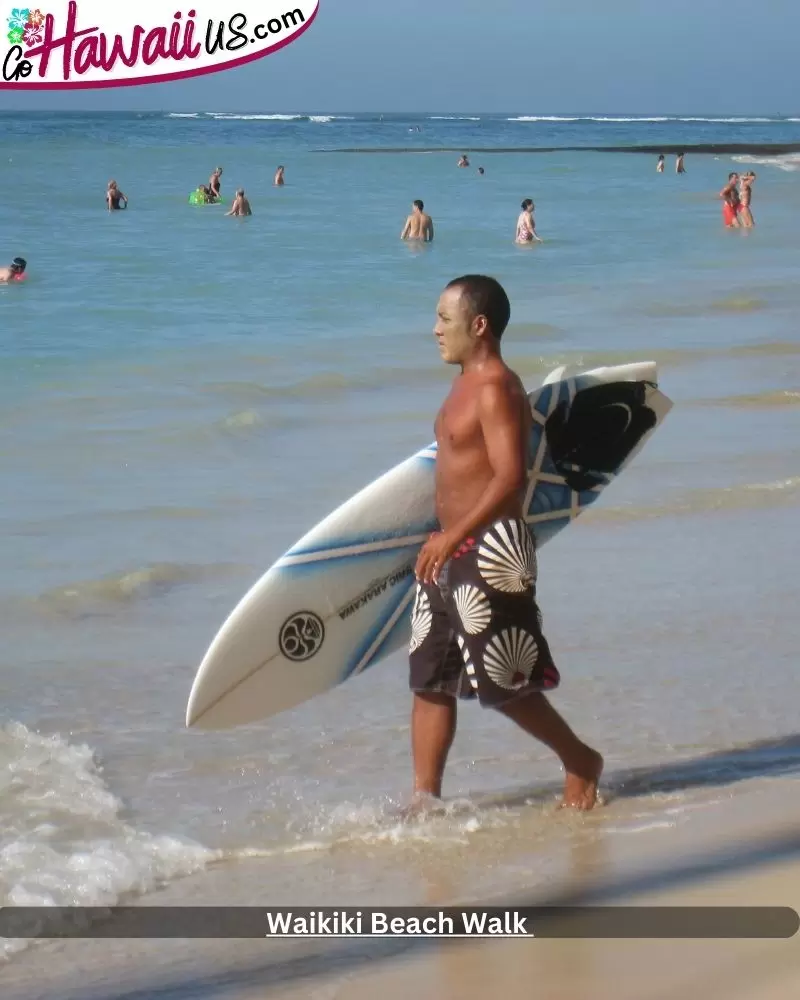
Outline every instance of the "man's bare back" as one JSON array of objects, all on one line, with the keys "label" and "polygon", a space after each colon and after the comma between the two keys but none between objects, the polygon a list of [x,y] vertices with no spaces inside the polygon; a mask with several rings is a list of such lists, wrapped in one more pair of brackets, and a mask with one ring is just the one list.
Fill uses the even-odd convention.
[{"label": "man's bare back", "polygon": [[[487,389],[494,394],[500,394],[507,402],[502,419],[504,433],[509,434],[509,415],[514,423],[510,430],[515,439],[520,458],[518,466],[524,473],[532,419],[526,394],[519,377],[498,359],[478,371],[463,373],[454,380],[450,393],[440,409],[435,426],[437,445],[436,482],[436,514],[442,529],[446,531],[464,518],[478,503],[495,474],[487,447],[485,426],[487,415],[481,400]],[[522,476],[518,492],[499,501],[486,518],[487,525],[502,517],[521,517],[526,478]]]},{"label": "man's bare back", "polygon": [[252,215],[251,206],[242,189],[239,189],[236,194],[230,210],[225,214],[229,216],[248,216]]},{"label": "man's bare back", "polygon": [[431,217],[423,211],[423,203],[418,200],[414,202],[413,212],[407,218],[401,236],[401,240],[409,240],[431,242],[434,234],[433,225]]}]

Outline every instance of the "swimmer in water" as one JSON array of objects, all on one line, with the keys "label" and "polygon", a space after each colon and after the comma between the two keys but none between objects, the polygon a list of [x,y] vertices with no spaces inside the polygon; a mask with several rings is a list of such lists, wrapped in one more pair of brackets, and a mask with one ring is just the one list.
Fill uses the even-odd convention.
[{"label": "swimmer in water", "polygon": [[223,167],[217,166],[210,177],[208,187],[212,201],[220,200],[221,196],[221,176],[223,171]]},{"label": "swimmer in water", "polygon": [[424,205],[422,200],[417,199],[413,203],[412,214],[408,216],[401,234],[401,240],[431,242],[434,237],[434,230],[432,220],[429,215],[424,212]]},{"label": "swimmer in water", "polygon": [[752,195],[752,185],[756,178],[756,174],[750,171],[741,176],[739,186],[739,194],[740,200],[737,212],[737,215],[740,226],[744,228],[752,228],[755,224],[751,209]]},{"label": "swimmer in water", "polygon": [[470,166],[469,160],[467,154],[463,154],[458,161],[457,166],[460,168],[465,168]]},{"label": "swimmer in water", "polygon": [[533,201],[528,198],[521,203],[521,212],[517,221],[515,237],[515,243],[522,244],[544,241],[537,234],[535,228],[535,222],[533,213],[535,206]]},{"label": "swimmer in water", "polygon": [[682,174],[686,172],[684,164],[684,153],[682,151],[676,158],[676,174]]},{"label": "swimmer in water", "polygon": [[226,216],[248,216],[252,215],[251,207],[249,202],[245,195],[244,189],[240,188],[236,192],[231,208],[226,214]]},{"label": "swimmer in water", "polygon": [[285,170],[284,166],[279,165],[274,176],[274,180],[273,182],[274,186],[283,186],[285,183],[284,176]]},{"label": "swimmer in water", "polygon": [[19,257],[15,257],[10,266],[0,268],[0,283],[6,283],[14,281],[19,281],[23,280],[25,270],[27,265],[25,259]]},{"label": "swimmer in water", "polygon": [[664,154],[659,155],[656,168],[658,173],[664,173],[665,167],[665,158]]},{"label": "swimmer in water", "polygon": [[128,200],[124,193],[120,191],[115,180],[109,180],[106,195],[107,207],[109,211],[119,210],[123,201],[127,209]]},{"label": "swimmer in water", "polygon": [[732,172],[728,176],[728,181],[724,188],[720,191],[719,197],[723,200],[722,210],[723,216],[723,221],[726,228],[739,228],[738,214],[740,205],[740,198],[738,189],[739,177],[738,173]]},{"label": "swimmer in water", "polygon": [[481,166],[480,165],[477,169],[478,174],[480,175],[484,175],[485,172],[483,167]]}]

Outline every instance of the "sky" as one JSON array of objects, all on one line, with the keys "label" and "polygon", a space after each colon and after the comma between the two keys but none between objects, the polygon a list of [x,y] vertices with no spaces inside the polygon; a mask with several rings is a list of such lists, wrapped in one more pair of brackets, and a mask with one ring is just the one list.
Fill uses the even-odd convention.
[{"label": "sky", "polygon": [[[0,90],[0,110],[132,110],[302,112],[454,112],[687,114],[694,113],[800,115],[800,59],[796,58],[800,29],[800,0],[559,0],[321,0],[316,20],[299,39],[276,53],[246,66],[186,81],[71,93]],[[197,0],[198,11],[214,15],[210,0]]]}]

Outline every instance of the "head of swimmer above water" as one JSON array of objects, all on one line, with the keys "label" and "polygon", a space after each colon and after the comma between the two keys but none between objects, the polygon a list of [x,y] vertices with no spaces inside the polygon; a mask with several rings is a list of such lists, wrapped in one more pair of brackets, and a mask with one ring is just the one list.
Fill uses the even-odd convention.
[{"label": "head of swimmer above water", "polygon": [[14,276],[20,276],[25,272],[27,264],[26,260],[20,257],[15,257],[10,265],[9,269]]}]

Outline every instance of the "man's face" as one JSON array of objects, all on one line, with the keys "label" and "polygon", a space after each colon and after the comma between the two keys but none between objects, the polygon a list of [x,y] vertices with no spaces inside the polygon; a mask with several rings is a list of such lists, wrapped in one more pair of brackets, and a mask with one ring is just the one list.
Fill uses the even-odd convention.
[{"label": "man's face", "polygon": [[437,320],[434,331],[443,361],[448,364],[460,364],[472,353],[478,334],[477,328],[478,318],[473,317],[459,287],[444,290],[439,300],[437,307]]}]

